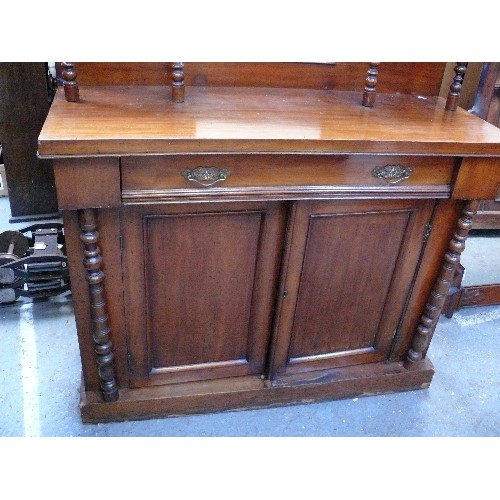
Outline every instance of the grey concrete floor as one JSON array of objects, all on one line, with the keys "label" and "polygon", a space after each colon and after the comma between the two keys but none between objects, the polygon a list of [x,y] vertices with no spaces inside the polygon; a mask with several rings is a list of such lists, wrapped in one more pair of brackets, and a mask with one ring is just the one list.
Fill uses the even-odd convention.
[{"label": "grey concrete floor", "polygon": [[[76,337],[71,293],[42,302],[20,301],[0,307],[0,338],[2,342],[0,353],[0,436],[40,436],[63,437],[75,436],[200,437],[282,437],[286,436],[333,437],[416,437],[420,436],[449,437],[498,437],[500,433],[500,369],[497,358],[500,352],[500,306],[461,309],[450,319],[441,316],[429,353],[437,371],[429,389],[418,391],[277,408],[103,424],[82,424],[78,410],[81,368]],[[500,283],[500,237],[482,234],[470,236],[462,260],[466,270],[464,284]],[[0,198],[0,231],[15,229],[29,224],[9,224],[10,209],[7,198]]]}]

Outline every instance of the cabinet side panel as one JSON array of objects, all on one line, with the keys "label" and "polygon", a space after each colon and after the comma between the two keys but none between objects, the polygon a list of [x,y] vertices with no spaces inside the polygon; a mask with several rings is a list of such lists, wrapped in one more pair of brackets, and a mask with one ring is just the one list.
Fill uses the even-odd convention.
[{"label": "cabinet side panel", "polygon": [[88,208],[102,208],[119,207],[121,200],[120,182],[119,159],[115,158],[65,158],[54,160],[54,170],[59,208],[68,210]]},{"label": "cabinet side panel", "polygon": [[453,199],[474,200],[478,199],[491,200],[496,199],[500,201],[500,158],[495,158],[480,157],[478,158],[463,158],[454,187],[452,195]]}]

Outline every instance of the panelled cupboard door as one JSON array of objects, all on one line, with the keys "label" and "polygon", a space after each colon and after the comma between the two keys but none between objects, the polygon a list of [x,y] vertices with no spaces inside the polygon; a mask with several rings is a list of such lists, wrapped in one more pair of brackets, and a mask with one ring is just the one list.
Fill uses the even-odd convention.
[{"label": "panelled cupboard door", "polygon": [[274,358],[271,368],[275,376],[382,361],[389,357],[394,337],[408,297],[432,212],[433,202],[429,200],[309,201],[297,202],[292,215],[279,292],[281,299],[278,309],[279,320],[277,324]]},{"label": "panelled cupboard door", "polygon": [[276,294],[285,220],[284,211],[281,204],[263,202],[255,203],[134,205],[124,207],[123,260],[130,384],[136,387],[249,375],[264,374]]}]

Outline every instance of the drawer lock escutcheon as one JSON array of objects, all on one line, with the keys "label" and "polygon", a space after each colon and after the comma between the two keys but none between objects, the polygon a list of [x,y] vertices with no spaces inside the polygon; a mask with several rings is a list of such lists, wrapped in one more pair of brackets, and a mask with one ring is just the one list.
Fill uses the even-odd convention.
[{"label": "drawer lock escutcheon", "polygon": [[181,174],[186,180],[194,182],[204,187],[208,187],[218,183],[225,180],[229,177],[230,173],[229,169],[220,169],[213,167],[198,167],[194,169],[186,169],[181,172]]},{"label": "drawer lock escutcheon", "polygon": [[408,167],[404,167],[399,165],[387,165],[382,167],[378,167],[372,170],[373,176],[384,180],[389,184],[395,184],[401,181],[410,177],[412,173],[412,169]]}]

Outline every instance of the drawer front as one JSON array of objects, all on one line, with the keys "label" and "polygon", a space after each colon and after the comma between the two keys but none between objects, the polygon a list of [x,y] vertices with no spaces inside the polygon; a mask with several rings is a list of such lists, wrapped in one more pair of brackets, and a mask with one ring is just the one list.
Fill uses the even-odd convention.
[{"label": "drawer front", "polygon": [[259,194],[277,197],[295,195],[320,195],[345,194],[350,196],[363,195],[378,196],[407,195],[437,197],[448,197],[455,164],[455,158],[445,157],[351,155],[256,155],[207,155],[128,157],[122,158],[122,195],[124,199],[174,197],[179,196],[210,197],[216,195],[240,195]]}]

